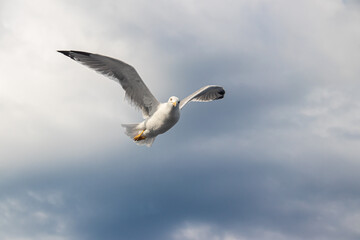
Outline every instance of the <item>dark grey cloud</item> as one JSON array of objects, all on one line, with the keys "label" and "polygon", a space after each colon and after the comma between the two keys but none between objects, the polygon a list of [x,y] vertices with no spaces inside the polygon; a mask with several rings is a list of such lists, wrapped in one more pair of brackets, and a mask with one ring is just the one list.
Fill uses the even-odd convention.
[{"label": "dark grey cloud", "polygon": [[[355,239],[359,237],[356,233],[347,230],[341,221],[342,218],[351,216],[351,208],[357,209],[358,204],[352,200],[358,199],[360,193],[354,183],[360,179],[354,174],[342,179],[342,174],[336,172],[337,162],[328,158],[329,166],[314,166],[308,171],[283,163],[274,164],[272,160],[261,154],[250,153],[244,157],[226,153],[212,154],[190,152],[171,157],[165,156],[174,152],[165,150],[162,154],[156,151],[151,154],[159,156],[149,159],[146,152],[138,153],[138,157],[119,153],[109,159],[98,158],[98,163],[72,168],[52,168],[48,166],[43,170],[25,174],[21,179],[8,180],[2,186],[2,195],[12,199],[22,199],[22,209],[29,209],[29,213],[23,217],[23,229],[17,229],[16,234],[35,235],[36,233],[57,234],[62,220],[66,226],[61,233],[77,239],[145,239],[151,236],[158,239],[168,239],[186,223],[203,223],[213,227],[218,235],[224,232],[230,232],[236,236],[251,239],[261,237],[259,231],[271,231],[280,233],[289,238],[319,238],[336,239],[341,236],[347,239]],[[39,211],[49,214],[44,224],[32,220],[33,215]],[[343,171],[355,173],[350,164],[343,167]],[[3,197],[0,202],[6,204]]]}]

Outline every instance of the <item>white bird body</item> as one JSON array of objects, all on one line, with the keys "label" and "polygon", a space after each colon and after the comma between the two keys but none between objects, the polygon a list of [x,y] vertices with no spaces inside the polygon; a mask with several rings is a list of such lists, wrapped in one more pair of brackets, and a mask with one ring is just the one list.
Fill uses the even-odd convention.
[{"label": "white bird body", "polygon": [[180,113],[179,106],[178,104],[175,108],[172,103],[166,102],[168,103],[161,103],[159,106],[157,111],[147,119],[143,121],[144,125],[146,129],[143,134],[144,136],[149,137],[155,137],[160,134],[164,133],[174,126],[178,121],[180,117]]},{"label": "white bird body", "polygon": [[139,139],[135,140],[140,145],[144,144],[150,146],[151,146],[157,135],[167,132],[171,128],[177,123],[180,117],[180,113],[179,104],[176,104],[176,107],[169,99],[169,102],[159,104],[158,108],[151,116],[147,118],[139,124],[122,124],[122,126],[126,128],[125,132],[129,137],[134,138],[140,134],[138,133],[142,133],[141,136],[145,138],[140,140]]},{"label": "white bird body", "polygon": [[119,83],[125,91],[127,98],[143,111],[144,121],[137,124],[121,124],[125,129],[125,133],[134,140],[137,144],[151,146],[157,135],[164,133],[174,126],[178,121],[180,117],[180,111],[189,101],[196,101],[205,102],[224,98],[225,90],[219,86],[209,85],[202,88],[180,101],[177,97],[173,96],[169,98],[168,102],[164,103],[159,103],[149,90],[133,67],[119,60],[104,56],[85,52],[75,51],[58,51],[61,53],[111,78]]}]

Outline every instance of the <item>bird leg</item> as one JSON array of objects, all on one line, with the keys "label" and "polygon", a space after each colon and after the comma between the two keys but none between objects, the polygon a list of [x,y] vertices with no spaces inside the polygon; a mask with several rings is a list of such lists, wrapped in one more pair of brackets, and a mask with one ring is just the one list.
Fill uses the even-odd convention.
[{"label": "bird leg", "polygon": [[147,138],[141,135],[143,134],[145,130],[142,130],[142,132],[134,137],[134,139],[133,137],[134,141],[138,141],[146,139]]}]

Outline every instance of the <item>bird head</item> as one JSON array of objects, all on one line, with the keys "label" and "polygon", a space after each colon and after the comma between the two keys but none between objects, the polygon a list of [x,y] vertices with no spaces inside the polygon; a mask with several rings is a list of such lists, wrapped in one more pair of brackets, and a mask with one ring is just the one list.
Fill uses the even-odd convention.
[{"label": "bird head", "polygon": [[180,101],[178,97],[173,96],[169,98],[168,103],[170,103],[175,107],[179,107]]}]

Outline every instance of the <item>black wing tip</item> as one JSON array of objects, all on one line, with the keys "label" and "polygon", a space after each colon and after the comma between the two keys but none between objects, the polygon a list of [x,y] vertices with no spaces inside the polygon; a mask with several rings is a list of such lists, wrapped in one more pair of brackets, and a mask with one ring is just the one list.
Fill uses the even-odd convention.
[{"label": "black wing tip", "polygon": [[70,57],[70,51],[61,50],[57,50],[57,52],[61,53],[69,57]]},{"label": "black wing tip", "polygon": [[64,55],[69,57],[73,59],[74,59],[74,55],[73,57],[72,53],[83,55],[86,56],[90,56],[90,53],[81,51],[76,51],[72,50],[68,51],[64,50],[57,50],[57,52],[64,54]]},{"label": "black wing tip", "polygon": [[218,90],[218,94],[220,94],[220,96],[216,99],[220,99],[224,98],[225,92],[226,91],[222,88],[219,92]]}]

